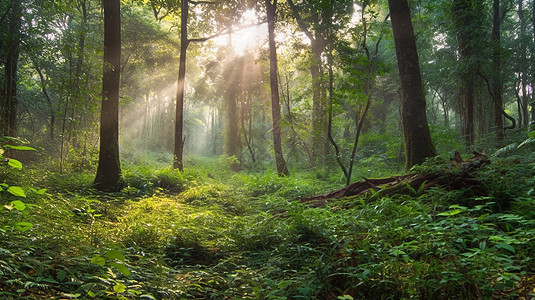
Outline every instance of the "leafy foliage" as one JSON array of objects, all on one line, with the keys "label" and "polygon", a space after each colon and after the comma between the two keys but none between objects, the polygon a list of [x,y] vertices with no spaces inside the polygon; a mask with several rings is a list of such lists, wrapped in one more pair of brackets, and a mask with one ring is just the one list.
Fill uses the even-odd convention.
[{"label": "leafy foliage", "polygon": [[[69,178],[44,173],[48,179],[52,178],[63,187],[24,203],[34,208],[20,211],[24,202],[11,202],[12,212],[0,214],[4,224],[8,221],[15,225],[0,230],[0,287],[4,296],[26,298],[48,296],[75,298],[144,299],[238,298],[249,299],[365,299],[386,297],[403,298],[442,298],[447,299],[531,296],[530,280],[535,264],[532,258],[535,250],[535,225],[531,208],[534,204],[535,162],[528,158],[521,164],[514,158],[496,160],[478,172],[477,177],[485,186],[487,196],[476,196],[468,191],[434,188],[413,195],[375,196],[334,200],[321,207],[313,208],[298,202],[299,198],[331,190],[341,179],[319,171],[308,173],[295,173],[288,177],[279,177],[273,172],[251,174],[230,172],[224,161],[214,159],[210,162],[199,160],[197,171],[187,170],[182,174],[167,169],[159,170],[125,167],[139,173],[124,180],[132,187],[146,181],[153,185],[134,193],[128,188],[115,195],[100,195],[73,185],[73,192],[68,189]],[[447,168],[447,159],[439,157],[418,170],[425,172]],[[89,177],[80,176],[76,181],[92,181]],[[22,212],[25,220],[18,218]]]}]

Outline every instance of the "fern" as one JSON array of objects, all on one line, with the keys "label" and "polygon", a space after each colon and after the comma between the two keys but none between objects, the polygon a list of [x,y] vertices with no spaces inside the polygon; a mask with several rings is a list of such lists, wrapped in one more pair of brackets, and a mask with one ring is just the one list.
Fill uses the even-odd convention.
[{"label": "fern", "polygon": [[26,281],[28,282],[24,283],[24,288],[28,289],[35,288],[41,289],[45,289],[49,288],[49,285],[44,283],[39,283],[31,281]]}]

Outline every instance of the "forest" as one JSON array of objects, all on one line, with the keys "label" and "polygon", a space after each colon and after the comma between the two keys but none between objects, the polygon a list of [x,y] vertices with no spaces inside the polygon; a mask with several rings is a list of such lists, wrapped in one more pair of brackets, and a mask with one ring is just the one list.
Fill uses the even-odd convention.
[{"label": "forest", "polygon": [[0,0],[0,299],[535,299],[535,2],[531,0]]}]

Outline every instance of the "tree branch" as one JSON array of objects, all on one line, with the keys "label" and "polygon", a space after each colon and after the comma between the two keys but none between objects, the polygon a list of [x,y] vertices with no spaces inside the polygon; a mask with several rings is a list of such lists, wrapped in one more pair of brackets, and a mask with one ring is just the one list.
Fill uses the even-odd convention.
[{"label": "tree branch", "polygon": [[[476,73],[484,80],[487,86],[488,91],[494,103],[497,104],[496,96],[493,92],[489,81],[481,72]],[[512,124],[509,126],[503,128],[505,129],[514,129],[516,126],[516,120],[512,117],[507,114],[503,109],[504,108],[500,108],[501,112],[502,115],[506,118],[511,121]]]},{"label": "tree branch", "polygon": [[224,35],[232,33],[234,31],[238,31],[244,29],[261,25],[267,22],[264,22],[266,21],[257,23],[251,24],[249,24],[241,26],[236,29],[230,29],[228,28],[224,30],[209,36],[205,37],[188,39],[188,42],[205,42],[214,38]]},{"label": "tree branch", "polygon": [[188,2],[194,5],[206,4],[210,5],[214,5],[221,4],[221,2],[219,1],[191,1],[191,0]]},{"label": "tree branch", "polygon": [[301,17],[299,11],[299,10],[294,3],[293,0],[288,0],[288,3],[293,13],[297,23],[298,23],[298,25],[308,38],[312,41],[314,41],[314,37],[312,33],[308,30],[308,26],[307,25]]},{"label": "tree branch", "polygon": [[6,18],[8,14],[11,9],[11,4],[7,9],[5,13],[3,15],[1,19],[0,17],[0,22],[4,23],[3,22],[5,18]]}]

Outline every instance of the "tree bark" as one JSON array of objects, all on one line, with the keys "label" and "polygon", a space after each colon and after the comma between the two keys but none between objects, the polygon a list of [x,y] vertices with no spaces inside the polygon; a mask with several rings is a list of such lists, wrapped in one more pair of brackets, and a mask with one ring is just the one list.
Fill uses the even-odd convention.
[{"label": "tree bark", "polygon": [[481,30],[479,14],[482,13],[475,8],[482,6],[479,2],[474,4],[470,1],[462,0],[454,0],[452,13],[457,34],[459,53],[459,63],[462,69],[460,76],[459,99],[459,114],[461,122],[461,132],[464,137],[468,146],[474,145],[475,137],[474,120],[475,78],[479,72],[479,64],[478,60],[475,56],[477,52],[475,48],[476,38],[477,31]]},{"label": "tree bark", "polygon": [[186,67],[186,61],[187,49],[190,42],[187,35],[187,26],[189,10],[188,5],[188,0],[181,0],[181,18],[180,47],[179,67],[177,88],[176,105],[175,128],[174,151],[173,168],[183,171],[183,154],[184,140],[183,136],[184,106],[185,79]]},{"label": "tree bark", "polygon": [[426,115],[426,106],[414,33],[411,21],[410,10],[406,0],[388,0],[389,6],[399,71],[401,84],[402,96],[401,110],[405,151],[405,166],[407,170],[413,166],[424,162],[426,158],[435,156],[436,154],[431,138]]},{"label": "tree bark", "polygon": [[289,174],[286,163],[284,159],[282,148],[282,142],[280,124],[281,115],[280,106],[280,99],[278,85],[278,78],[277,59],[275,39],[275,24],[277,4],[277,0],[273,0],[273,4],[270,0],[265,0],[265,4],[267,11],[269,42],[270,77],[271,99],[272,112],[274,149],[277,171],[280,176],[288,176]]},{"label": "tree bark", "polygon": [[493,45],[493,78],[492,85],[493,95],[491,95],[494,99],[494,114],[495,118],[494,122],[496,138],[499,143],[503,142],[504,136],[504,124],[502,114],[503,98],[501,72],[501,38],[500,25],[501,21],[500,6],[500,0],[493,0],[493,26],[491,38]]},{"label": "tree bark", "polygon": [[15,137],[17,136],[17,108],[18,104],[17,93],[17,82],[18,62],[20,53],[19,49],[20,41],[20,31],[22,24],[22,5],[20,0],[11,1],[11,13],[9,14],[9,18],[6,60],[4,68],[5,74],[5,85],[3,88],[3,92],[0,96],[0,115],[1,135]]},{"label": "tree bark", "polygon": [[103,0],[104,14],[104,58],[103,75],[102,98],[100,135],[100,149],[99,160],[96,177],[94,181],[94,187],[99,190],[106,191],[117,189],[121,174],[119,155],[118,128],[119,110],[119,94],[120,72],[121,46],[120,0]]},{"label": "tree bark", "polygon": [[529,102],[526,87],[528,83],[527,76],[529,68],[527,61],[526,28],[527,26],[524,14],[523,7],[523,0],[518,0],[518,16],[520,23],[520,52],[521,50],[519,66],[520,67],[519,82],[520,90],[522,93],[521,98],[519,102],[519,128],[527,127],[529,123],[529,114],[528,110]]},{"label": "tree bark", "polygon": [[[532,92],[531,105],[531,122],[535,122],[535,97]],[[531,17],[532,24],[534,27],[532,28],[535,28],[535,2],[532,2],[532,19]],[[535,77],[533,73],[531,77],[532,78],[531,83],[532,83],[531,86],[534,87],[535,85]],[[535,40],[535,30],[533,30],[533,36]],[[533,65],[532,63],[532,67],[533,69]]]}]

